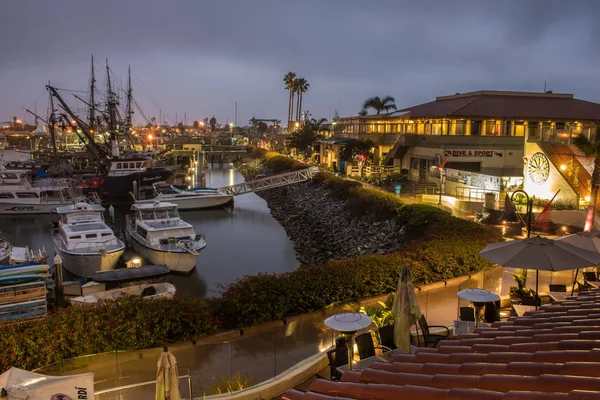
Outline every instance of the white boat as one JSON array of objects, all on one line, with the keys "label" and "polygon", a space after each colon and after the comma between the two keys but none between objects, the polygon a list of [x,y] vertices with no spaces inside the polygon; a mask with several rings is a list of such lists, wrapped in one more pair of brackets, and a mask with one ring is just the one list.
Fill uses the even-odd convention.
[{"label": "white boat", "polygon": [[113,270],[125,249],[124,243],[118,239],[104,221],[103,213],[105,209],[100,205],[84,203],[77,203],[55,209],[60,217],[57,228],[53,232],[53,237],[56,250],[62,259],[64,268],[73,274],[80,277],[89,277],[97,271]]},{"label": "white boat", "polygon": [[173,284],[166,282],[162,282],[160,283],[144,284],[124,287],[92,293],[87,295],[70,298],[69,302],[74,305],[81,304],[91,304],[96,303],[102,300],[109,300],[118,298],[124,296],[138,296],[144,299],[172,298],[177,290]]},{"label": "white boat", "polygon": [[35,180],[32,178],[30,170],[8,169],[2,169],[0,172],[0,214],[43,214],[52,213],[56,207],[86,200],[84,194],[75,194],[75,190],[72,186],[70,179],[66,179],[44,178]]},{"label": "white boat", "polygon": [[95,303],[101,300],[106,300],[115,299],[125,295],[130,296],[138,296],[145,299],[169,298],[173,297],[176,291],[175,286],[170,283],[162,281],[170,272],[166,266],[156,265],[148,265],[137,268],[125,268],[98,272],[92,275],[91,281],[81,286],[81,296],[68,299],[73,304],[86,304]]},{"label": "white boat", "polygon": [[179,210],[189,210],[209,208],[223,206],[229,203],[233,200],[233,196],[227,194],[221,193],[214,189],[208,189],[200,191],[189,191],[179,189],[169,184],[153,184],[154,197],[150,201],[160,201],[169,202],[177,205]]},{"label": "white boat", "polygon": [[206,246],[206,242],[200,233],[195,232],[194,226],[180,219],[176,204],[165,202],[155,201],[153,202],[135,202],[131,208],[134,212],[134,216],[127,216],[127,226],[126,230],[127,238],[132,248],[152,264],[166,265],[170,270],[186,274],[191,272],[195,267],[197,255]]}]

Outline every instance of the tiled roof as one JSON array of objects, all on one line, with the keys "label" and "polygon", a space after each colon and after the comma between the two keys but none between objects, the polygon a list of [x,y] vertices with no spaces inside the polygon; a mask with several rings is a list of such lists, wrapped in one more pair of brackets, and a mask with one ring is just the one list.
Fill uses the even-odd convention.
[{"label": "tiled roof", "polygon": [[413,354],[395,354],[391,363],[374,362],[366,369],[360,372],[349,371],[343,374],[340,383],[319,379],[312,384],[308,392],[291,390],[282,395],[285,400],[375,399],[385,400],[400,399],[420,400],[461,399],[469,400],[484,399],[501,399],[505,400],[528,399],[548,400],[553,399],[584,400],[600,399],[600,291],[591,291],[542,307],[537,311],[527,312],[524,316],[494,323],[490,328],[476,328],[474,333],[460,335],[454,340],[443,340],[434,348],[420,348]]},{"label": "tiled roof", "polygon": [[567,95],[557,94],[506,92],[480,91],[454,96],[439,97],[434,101],[401,110],[410,112],[410,118],[429,118],[450,117],[461,118],[465,117],[472,118],[502,118],[552,120],[600,120],[600,104],[577,99]]}]

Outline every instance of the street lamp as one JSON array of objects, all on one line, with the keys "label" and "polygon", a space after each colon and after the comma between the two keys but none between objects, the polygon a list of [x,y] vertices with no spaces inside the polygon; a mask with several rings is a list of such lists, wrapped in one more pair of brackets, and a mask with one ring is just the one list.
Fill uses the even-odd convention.
[{"label": "street lamp", "polygon": [[510,201],[514,203],[513,199],[517,193],[519,193],[525,196],[526,200],[526,211],[527,221],[526,225],[527,229],[527,238],[530,238],[531,229],[532,221],[532,217],[533,199],[529,197],[527,193],[525,191],[518,189],[520,190],[516,190],[511,194]]}]

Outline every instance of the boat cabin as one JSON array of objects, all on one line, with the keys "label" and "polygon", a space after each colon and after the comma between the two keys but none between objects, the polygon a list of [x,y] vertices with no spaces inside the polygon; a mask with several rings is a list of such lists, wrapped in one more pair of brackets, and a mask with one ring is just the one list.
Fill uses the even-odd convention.
[{"label": "boat cabin", "polygon": [[152,159],[139,159],[141,158],[133,159],[118,158],[111,161],[110,169],[108,175],[113,176],[128,175],[143,172],[152,167]]},{"label": "boat cabin", "polygon": [[76,204],[62,207],[57,207],[57,212],[60,216],[59,224],[60,228],[59,233],[62,240],[68,249],[77,249],[91,246],[94,244],[102,244],[109,248],[109,247],[118,245],[114,232],[105,224],[103,216],[104,207],[95,204],[77,203]]},{"label": "boat cabin", "polygon": [[180,219],[176,204],[165,202],[140,202],[134,204],[131,209],[135,211],[135,232],[150,244],[166,244],[180,240],[184,240],[193,239],[197,236],[193,226],[186,222]]},{"label": "boat cabin", "polygon": [[70,205],[55,208],[60,217],[60,223],[63,225],[70,225],[94,223],[104,223],[104,218],[103,214],[106,209],[100,205],[84,203],[78,203]]}]

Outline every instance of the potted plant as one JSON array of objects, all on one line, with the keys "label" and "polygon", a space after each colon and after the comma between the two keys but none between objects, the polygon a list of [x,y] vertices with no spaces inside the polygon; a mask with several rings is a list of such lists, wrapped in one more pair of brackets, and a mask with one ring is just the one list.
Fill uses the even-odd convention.
[{"label": "potted plant", "polygon": [[526,283],[527,274],[525,269],[521,273],[513,274],[513,277],[518,286],[509,286],[509,295],[511,299],[521,299],[525,296],[529,295],[530,290],[525,287]]},{"label": "potted plant", "polygon": [[394,293],[390,293],[384,302],[378,302],[381,307],[361,306],[359,310],[362,313],[370,317],[377,329],[371,332],[373,339],[373,343],[377,353],[381,353],[381,349],[379,348],[381,341],[378,330],[383,327],[394,321],[394,317],[392,313],[392,309],[394,297]]}]

